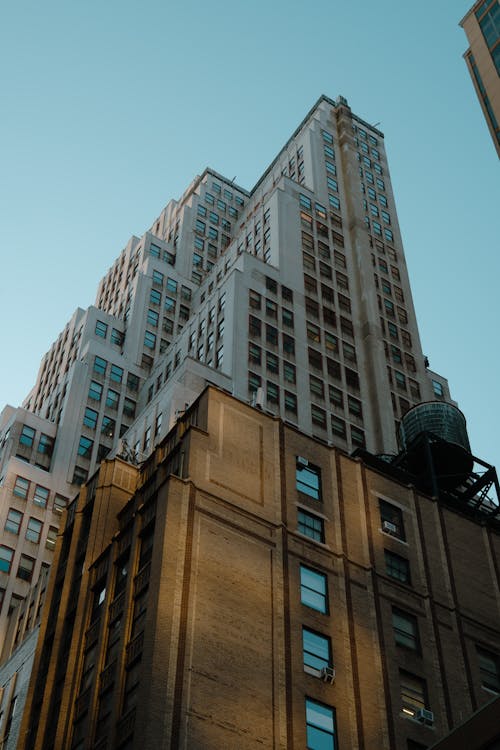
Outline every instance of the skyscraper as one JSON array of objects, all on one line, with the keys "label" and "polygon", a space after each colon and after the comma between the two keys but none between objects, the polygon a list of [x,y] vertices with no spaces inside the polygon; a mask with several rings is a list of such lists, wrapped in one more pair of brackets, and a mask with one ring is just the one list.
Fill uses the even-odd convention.
[{"label": "skyscraper", "polygon": [[0,632],[13,598],[23,596],[51,557],[61,510],[104,457],[115,452],[142,461],[209,381],[285,420],[304,432],[349,451],[361,446],[377,453],[397,453],[397,424],[407,409],[425,399],[451,400],[446,380],[428,370],[421,347],[382,133],[352,112],[343,96],[334,101],[322,95],[251,191],[209,169],[193,180],[180,199],[170,201],[142,238],[133,237],[99,284],[95,306],[77,310],[42,360],[36,384],[20,408],[5,407],[1,421],[0,589],[4,602],[0,618]]},{"label": "skyscraper", "polygon": [[[37,381],[21,408],[6,407],[1,422],[0,574],[4,595],[1,625],[15,597],[23,596],[52,556],[61,510],[70,502],[58,546],[20,741],[27,747],[155,747],[158,740],[173,747],[291,747],[334,748],[343,735],[345,746],[418,748],[455,725],[457,716],[483,703],[485,687],[496,690],[500,649],[495,598],[497,506],[487,501],[488,471],[477,504],[474,480],[465,471],[460,503],[441,498],[440,487],[420,486],[404,461],[389,462],[398,451],[397,429],[408,409],[422,401],[452,402],[446,380],[429,370],[421,348],[382,133],[353,113],[345,100],[321,96],[251,191],[209,169],[193,181],[178,201],[171,200],[144,235],[132,238],[99,285],[95,306],[77,310],[42,361]],[[470,570],[482,570],[481,588],[470,585]],[[419,643],[433,644],[423,655]]]},{"label": "skyscraper", "polygon": [[464,55],[474,86],[498,155],[500,158],[500,5],[498,0],[477,0],[460,23],[466,33],[470,46]]}]

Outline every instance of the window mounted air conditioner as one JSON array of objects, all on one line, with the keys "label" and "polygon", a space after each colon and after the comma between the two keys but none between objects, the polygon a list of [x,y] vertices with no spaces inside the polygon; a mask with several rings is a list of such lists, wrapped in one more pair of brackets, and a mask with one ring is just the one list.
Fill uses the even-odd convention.
[{"label": "window mounted air conditioner", "polygon": [[432,726],[434,723],[434,716],[433,712],[427,709],[417,709],[415,716],[416,720],[423,724],[427,726]]},{"label": "window mounted air conditioner", "polygon": [[396,534],[397,532],[397,528],[396,524],[386,520],[385,519],[382,523],[382,527],[383,531],[384,531],[391,534]]},{"label": "window mounted air conditioner", "polygon": [[301,456],[297,456],[296,461],[297,467],[299,468],[303,468],[308,466],[308,460],[305,458]]},{"label": "window mounted air conditioner", "polygon": [[321,668],[320,677],[324,682],[328,682],[331,684],[333,684],[335,680],[336,674],[335,668],[331,666]]}]

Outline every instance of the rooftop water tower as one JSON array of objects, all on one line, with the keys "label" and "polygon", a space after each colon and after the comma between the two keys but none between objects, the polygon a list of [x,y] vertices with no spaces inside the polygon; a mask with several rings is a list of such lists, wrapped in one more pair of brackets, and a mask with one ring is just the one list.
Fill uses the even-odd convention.
[{"label": "rooftop water tower", "polygon": [[400,426],[400,438],[402,449],[405,453],[408,467],[416,476],[428,475],[429,465],[433,467],[433,479],[439,489],[451,490],[457,487],[465,481],[472,470],[474,461],[470,448],[464,415],[458,408],[446,402],[438,401],[434,402],[424,402],[410,409],[403,417]]}]

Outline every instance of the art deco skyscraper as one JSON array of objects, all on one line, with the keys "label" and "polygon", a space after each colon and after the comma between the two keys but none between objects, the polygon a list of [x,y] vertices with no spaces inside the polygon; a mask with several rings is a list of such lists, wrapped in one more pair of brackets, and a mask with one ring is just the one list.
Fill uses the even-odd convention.
[{"label": "art deco skyscraper", "polygon": [[348,451],[365,446],[374,453],[397,453],[397,423],[410,406],[429,399],[451,399],[445,379],[429,371],[422,352],[382,133],[353,113],[342,96],[334,101],[322,95],[253,188],[248,191],[209,169],[194,180],[179,200],[171,200],[141,239],[133,236],[99,285],[95,306],[77,310],[42,361],[36,384],[19,410],[7,406],[0,421],[0,493],[0,592],[3,598],[0,629],[13,598],[23,596],[42,567],[50,562],[60,511],[105,456],[118,452],[134,460],[143,460],[209,382],[285,420],[307,434]]}]

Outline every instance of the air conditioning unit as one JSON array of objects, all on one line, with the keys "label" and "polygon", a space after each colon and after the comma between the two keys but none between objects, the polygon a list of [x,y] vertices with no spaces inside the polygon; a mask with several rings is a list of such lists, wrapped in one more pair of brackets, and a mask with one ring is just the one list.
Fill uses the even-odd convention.
[{"label": "air conditioning unit", "polygon": [[396,524],[386,520],[385,519],[382,523],[382,527],[383,531],[384,531],[391,534],[396,534],[397,532],[397,528]]},{"label": "air conditioning unit", "polygon": [[308,466],[308,460],[305,458],[301,456],[297,456],[296,461],[297,467],[299,468],[303,468]]},{"label": "air conditioning unit", "polygon": [[329,666],[327,667],[322,667],[320,675],[321,679],[325,682],[330,682],[330,684],[333,684],[335,680],[336,672],[334,667]]},{"label": "air conditioning unit", "polygon": [[434,716],[433,712],[427,709],[418,709],[415,715],[415,719],[421,723],[428,726],[432,726],[434,723]]}]

